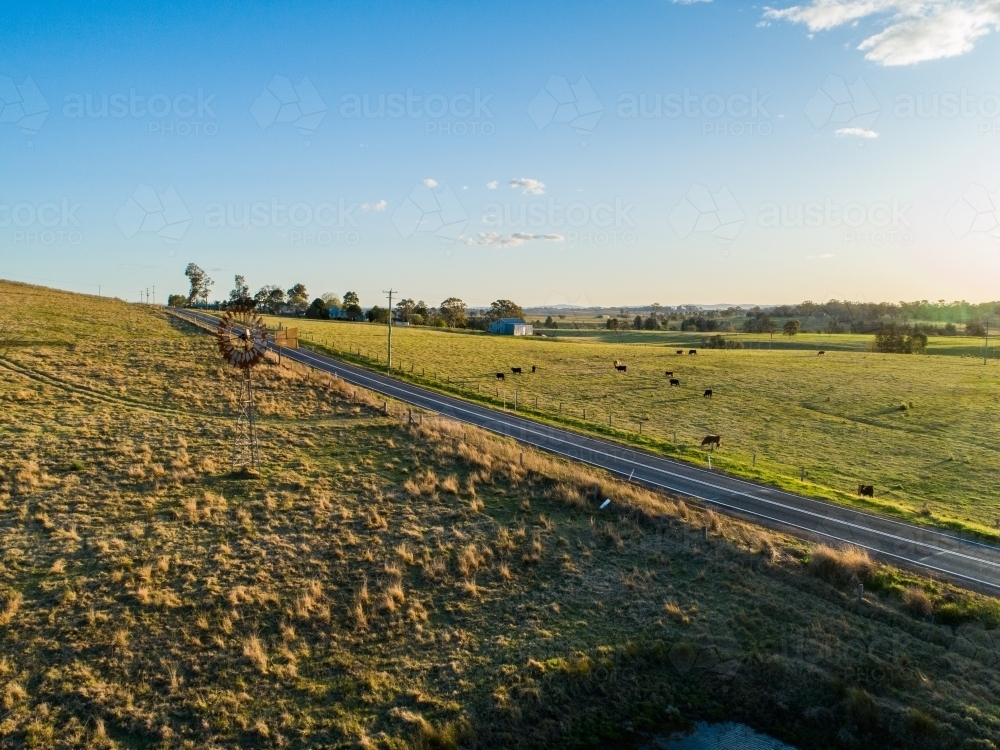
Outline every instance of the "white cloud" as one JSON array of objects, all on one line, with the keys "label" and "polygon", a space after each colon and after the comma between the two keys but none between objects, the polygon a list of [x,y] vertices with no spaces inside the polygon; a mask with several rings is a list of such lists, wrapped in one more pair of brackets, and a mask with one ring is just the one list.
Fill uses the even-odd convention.
[{"label": "white cloud", "polygon": [[499,184],[497,180],[493,180],[487,183],[486,182],[486,187],[491,190],[494,190],[498,188],[498,184]]},{"label": "white cloud", "polygon": [[836,257],[831,253],[826,253],[819,256],[820,258],[825,259]]},{"label": "white cloud", "polygon": [[844,128],[840,128],[835,131],[835,135],[838,137],[856,137],[866,139],[874,139],[879,137],[879,134],[875,131],[858,127],[848,127]]},{"label": "white cloud", "polygon": [[387,201],[383,199],[373,204],[366,203],[362,204],[361,209],[366,212],[369,211],[380,212],[384,211],[387,207]]},{"label": "white cloud", "polygon": [[435,188],[438,184],[435,179],[429,178],[424,180],[423,179],[423,184],[429,188]]},{"label": "white cloud", "polygon": [[529,195],[539,195],[544,193],[545,184],[537,180],[529,178],[521,178],[512,180],[508,183],[511,188],[521,188],[523,193]]},{"label": "white cloud", "polygon": [[881,31],[864,39],[858,47],[868,59],[886,66],[903,66],[931,60],[960,56],[972,50],[976,40],[1000,28],[1000,0],[811,0],[807,4],[781,9],[765,8],[764,18],[802,24],[812,32],[829,30],[846,25],[856,25],[859,20],[878,17],[883,26]]},{"label": "white cloud", "polygon": [[490,233],[479,233],[479,245],[489,245],[501,247],[514,247],[523,245],[526,242],[537,240],[544,240],[548,241],[561,242],[565,239],[563,236],[554,234],[530,234],[517,232],[509,236],[496,232]]}]

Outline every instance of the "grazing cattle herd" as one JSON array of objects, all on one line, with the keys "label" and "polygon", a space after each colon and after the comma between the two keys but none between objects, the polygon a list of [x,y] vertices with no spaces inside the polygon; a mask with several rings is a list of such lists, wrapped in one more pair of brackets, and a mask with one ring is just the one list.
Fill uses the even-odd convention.
[{"label": "grazing cattle herd", "polygon": [[[701,442],[701,447],[709,447],[712,451],[722,446],[722,437],[718,435],[706,435]],[[874,497],[874,485],[858,484],[857,489],[857,495],[865,497]],[[680,387],[680,379],[674,376],[675,370],[665,370],[664,374],[669,380],[669,387]],[[627,373],[627,366],[619,360],[614,360],[613,365],[616,372],[621,373]],[[515,375],[521,375],[523,371],[522,367],[510,366],[510,372]],[[713,395],[713,389],[705,389],[702,396],[710,399]],[[504,380],[506,374],[502,372],[495,372],[496,380]],[[686,352],[690,355],[696,355],[698,350],[692,349]],[[536,374],[537,366],[531,365],[531,372]],[[684,355],[684,350],[675,350],[677,355]],[[826,350],[820,350],[817,354],[821,356],[826,354]]]}]

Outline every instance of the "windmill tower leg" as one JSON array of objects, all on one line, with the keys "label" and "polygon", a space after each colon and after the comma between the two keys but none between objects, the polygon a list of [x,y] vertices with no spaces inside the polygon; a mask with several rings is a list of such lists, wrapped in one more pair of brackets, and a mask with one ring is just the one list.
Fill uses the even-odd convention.
[{"label": "windmill tower leg", "polygon": [[249,369],[243,369],[242,373],[238,406],[239,413],[237,421],[231,464],[232,471],[247,470],[258,471],[260,467],[259,448],[256,431],[255,407],[253,394],[251,374]]}]

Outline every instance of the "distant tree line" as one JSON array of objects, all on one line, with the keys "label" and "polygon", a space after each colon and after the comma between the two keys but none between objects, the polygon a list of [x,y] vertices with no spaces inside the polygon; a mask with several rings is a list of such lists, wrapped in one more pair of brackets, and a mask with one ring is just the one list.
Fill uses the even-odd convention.
[{"label": "distant tree line", "polygon": [[[313,319],[332,319],[388,323],[390,315],[389,308],[376,305],[364,311],[358,294],[353,291],[346,291],[342,298],[332,293],[326,293],[309,301],[307,287],[300,282],[285,290],[276,285],[265,285],[252,294],[244,276],[235,274],[233,288],[225,300],[209,302],[209,295],[215,282],[197,264],[191,263],[184,269],[190,288],[187,295],[170,294],[167,305],[178,307],[209,307],[222,310],[237,305],[250,306],[264,313],[276,315],[292,315]],[[487,330],[491,323],[501,318],[523,318],[523,308],[510,300],[495,300],[488,309],[470,310],[462,300],[456,297],[449,297],[437,306],[430,306],[422,300],[402,299],[392,308],[393,321],[437,327]]]},{"label": "distant tree line", "polygon": [[[893,326],[905,336],[915,334],[943,336],[960,335],[984,337],[988,322],[1000,323],[1000,302],[983,303],[928,301],[889,303],[848,302],[834,299],[824,303],[806,301],[799,304],[767,307],[708,309],[695,305],[665,307],[655,303],[649,306],[647,315],[633,314],[625,307],[607,318],[605,325],[608,330],[676,330],[704,333],[725,333],[739,330],[749,333],[774,335],[778,330],[791,337],[802,331],[820,331],[828,333],[877,333]],[[387,323],[391,313],[393,320],[414,325],[485,330],[499,318],[524,318],[523,309],[511,300],[497,300],[485,309],[471,309],[458,297],[449,297],[436,306],[408,298],[400,300],[392,310],[376,305],[365,311],[356,292],[346,291],[342,298],[329,292],[309,301],[306,285],[299,283],[286,290],[276,285],[267,285],[252,294],[243,276],[237,274],[227,300],[208,302],[214,282],[197,264],[191,263],[184,270],[190,286],[187,295],[171,294],[167,300],[170,306],[201,306],[222,309],[235,304],[251,304],[264,313],[302,316],[315,319],[335,319]],[[537,328],[557,329],[561,325],[577,325],[556,322],[550,314],[544,322],[536,321]]]}]

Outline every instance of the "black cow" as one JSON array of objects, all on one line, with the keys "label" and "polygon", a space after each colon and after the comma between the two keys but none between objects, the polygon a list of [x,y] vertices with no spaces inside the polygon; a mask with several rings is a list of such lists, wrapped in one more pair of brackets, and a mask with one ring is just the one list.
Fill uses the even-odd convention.
[{"label": "black cow", "polygon": [[821,356],[826,354],[825,350],[821,350],[818,352],[818,356]]},{"label": "black cow", "polygon": [[531,371],[533,373],[537,372],[536,371],[536,366],[532,366]]},{"label": "black cow", "polygon": [[667,377],[671,377],[675,374],[673,373],[675,372],[667,370],[669,371],[665,371],[665,376]]},{"label": "black cow", "polygon": [[679,379],[673,378],[671,378],[669,382],[670,387],[671,386],[678,386],[681,384],[680,383]]},{"label": "black cow", "polygon": [[520,367],[510,367],[512,374],[516,374],[518,375],[522,374],[522,368]]},{"label": "black cow", "polygon": [[713,452],[716,446],[721,448],[722,442],[722,438],[718,435],[706,435],[701,443],[702,447],[709,445],[711,445]]},{"label": "black cow", "polygon": [[501,372],[497,372],[496,375],[496,379],[499,380],[504,380],[505,378],[505,374]]},{"label": "black cow", "polygon": [[683,355],[683,350],[676,350],[676,354],[679,355]]},{"label": "black cow", "polygon": [[695,355],[697,354],[697,350],[692,350],[694,349],[688,351],[689,356],[690,355]]},{"label": "black cow", "polygon": [[873,485],[858,484],[857,493],[860,496],[874,497],[874,489]]},{"label": "black cow", "polygon": [[708,390],[705,390],[703,396],[706,397],[712,397],[713,393],[714,392],[710,389],[706,389]]}]

